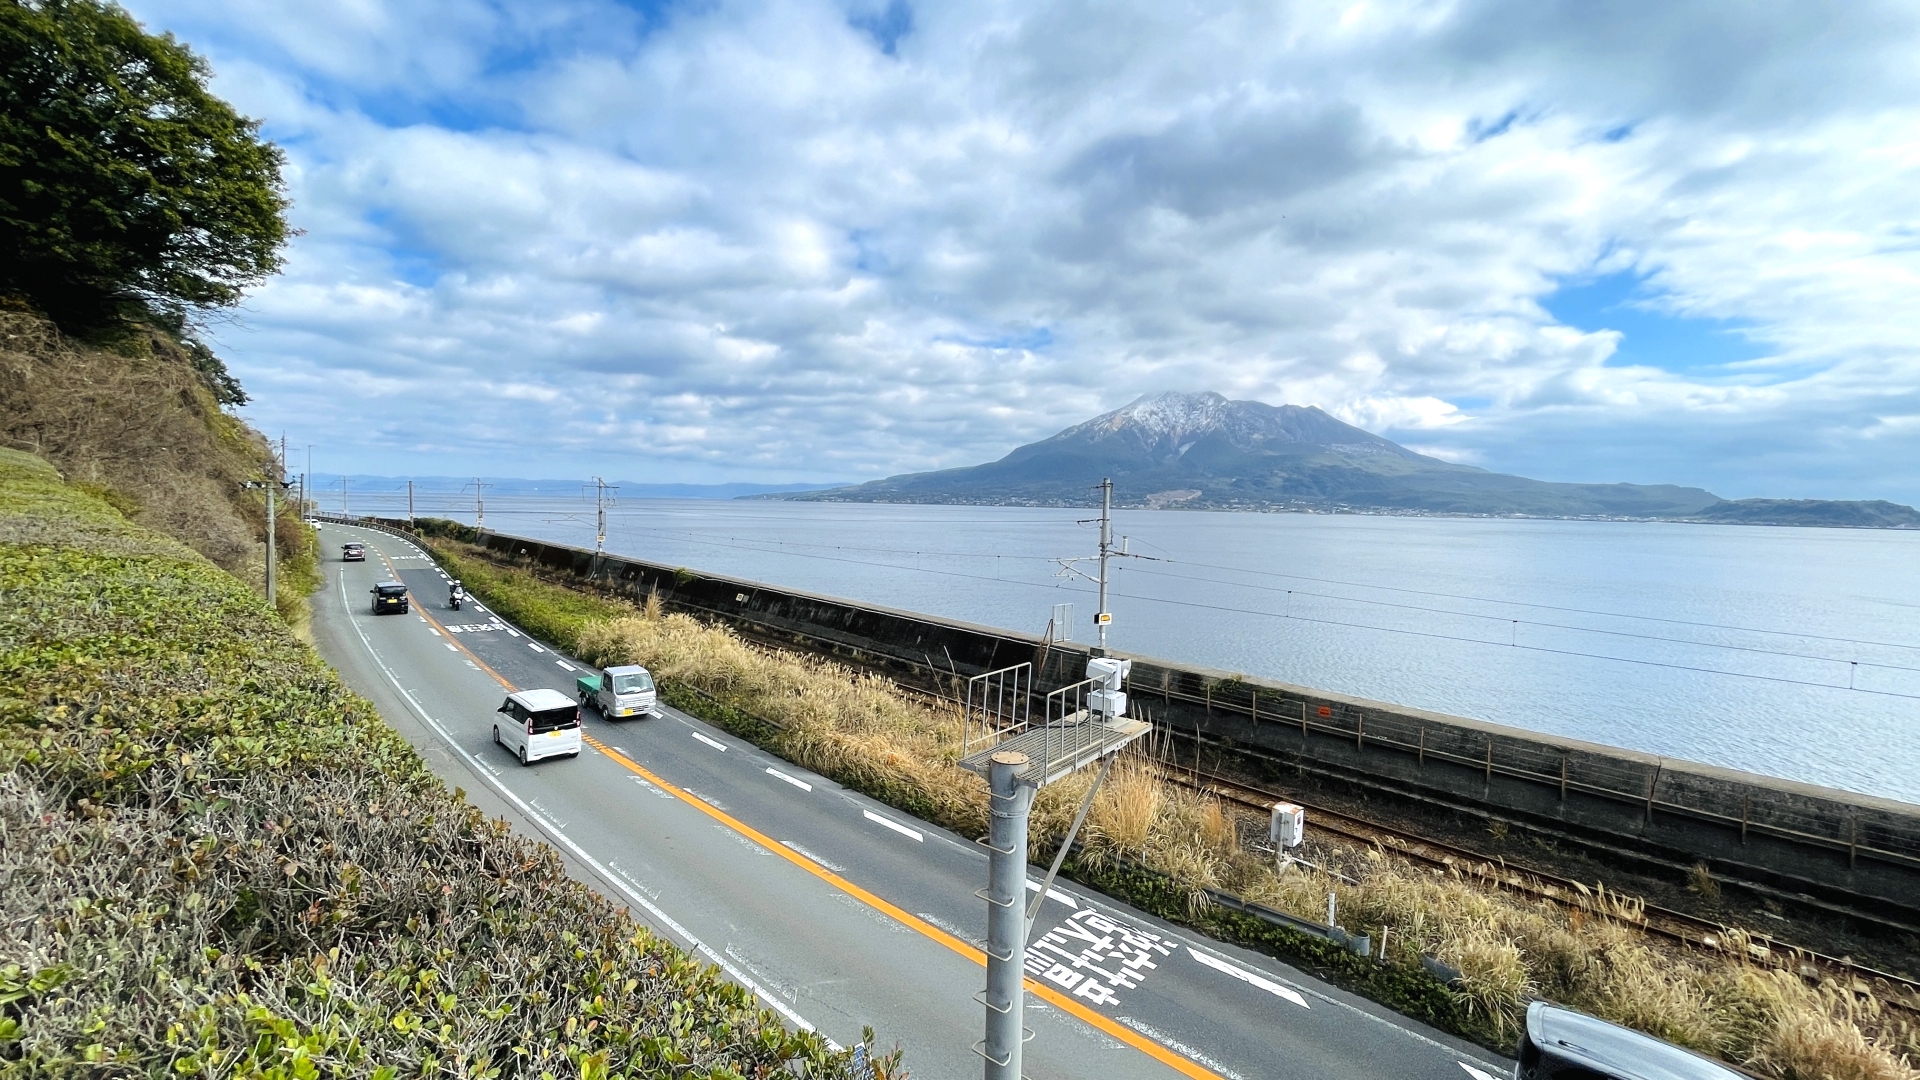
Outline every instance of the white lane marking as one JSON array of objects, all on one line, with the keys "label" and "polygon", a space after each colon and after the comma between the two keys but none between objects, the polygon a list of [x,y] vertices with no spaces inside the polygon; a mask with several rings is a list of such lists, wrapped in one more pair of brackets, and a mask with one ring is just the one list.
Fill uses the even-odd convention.
[{"label": "white lane marking", "polygon": [[1246,1080],[1243,1076],[1202,1052],[1178,1041],[1131,1017],[1119,1016],[1114,1019],[1168,1048],[1206,1067],[1228,1080]]},{"label": "white lane marking", "polygon": [[766,773],[808,792],[812,792],[812,785],[771,767],[766,767]]},{"label": "white lane marking", "polygon": [[801,846],[791,841],[779,841],[784,846],[804,856],[825,868],[836,873],[845,873],[845,868],[829,861]]},{"label": "white lane marking", "polygon": [[867,819],[913,839],[918,842],[924,842],[924,835],[919,831],[900,824],[869,810],[863,810],[863,814]]},{"label": "white lane marking", "polygon": [[1189,953],[1198,962],[1274,995],[1286,999],[1303,1008],[1310,1008],[1304,997],[1294,990],[1261,976],[1202,953],[1189,947]]},{"label": "white lane marking", "polygon": [[[549,826],[541,829],[554,840],[567,848],[580,860],[687,943],[688,947],[706,957],[770,1007],[801,1029],[811,1032],[818,1030],[787,1004],[761,987],[751,978],[689,931],[648,898],[626,884],[563,832]],[[368,654],[417,715],[436,732],[448,747],[478,771],[487,774],[483,777],[539,827],[545,822],[531,807],[454,740],[450,733],[424,709],[373,649],[363,630],[351,618],[351,610],[346,604],[344,570],[341,576],[342,606]],[[835,1052],[842,1048],[832,1040],[826,1039]]]},{"label": "white lane marking", "polygon": [[460,625],[454,625],[450,624],[444,627],[448,633],[457,633],[464,632],[466,628]]},{"label": "white lane marking", "polygon": [[722,752],[726,751],[727,747],[723,744],[697,731],[690,732],[692,737]]},{"label": "white lane marking", "polygon": [[1500,1080],[1500,1078],[1493,1075],[1465,1062],[1456,1062],[1475,1080]]},{"label": "white lane marking", "polygon": [[481,605],[477,603],[472,603],[472,606],[477,610],[485,613],[488,609]]},{"label": "white lane marking", "polygon": [[568,671],[576,671],[577,669],[566,661],[561,659],[556,659],[556,664],[564,669]]},{"label": "white lane marking", "polygon": [[458,652],[458,647],[449,641],[448,643],[444,643],[444,647],[448,650]]},{"label": "white lane marking", "polygon": [[545,649],[536,643],[530,641],[527,643],[532,650],[538,653],[546,653]]},{"label": "white lane marking", "polygon": [[510,627],[502,625],[502,627],[510,636],[517,638],[521,636],[517,631]]},{"label": "white lane marking", "polygon": [[[1048,897],[1078,911],[1079,905],[1072,897],[1056,889],[1049,887],[1047,891]],[[1037,893],[1040,889],[1040,884],[1029,879],[1026,883],[1027,890]]]},{"label": "white lane marking", "polygon": [[427,623],[427,619],[423,616],[416,616],[417,620],[423,624]]}]

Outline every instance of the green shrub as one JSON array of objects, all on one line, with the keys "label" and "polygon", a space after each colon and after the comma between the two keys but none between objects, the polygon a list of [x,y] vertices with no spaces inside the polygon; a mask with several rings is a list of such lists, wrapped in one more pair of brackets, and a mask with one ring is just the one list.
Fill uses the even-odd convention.
[{"label": "green shrub", "polygon": [[66,486],[51,469],[24,454],[0,452],[0,837],[0,1076],[132,1074],[187,1076],[764,1076],[778,1073],[851,1079],[860,1069],[814,1034],[789,1032],[743,990],[649,933],[570,877],[552,849],[516,837],[444,789],[413,752],[243,585],[182,545],[132,525],[107,503]]}]

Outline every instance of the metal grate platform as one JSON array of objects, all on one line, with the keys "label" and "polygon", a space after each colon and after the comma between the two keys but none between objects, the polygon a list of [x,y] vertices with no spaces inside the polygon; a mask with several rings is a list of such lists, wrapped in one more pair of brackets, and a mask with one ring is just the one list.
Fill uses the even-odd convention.
[{"label": "metal grate platform", "polygon": [[1030,783],[1043,787],[1122,748],[1151,730],[1151,725],[1144,721],[1123,718],[1105,719],[1082,710],[1067,717],[1065,721],[1042,727],[1029,727],[994,744],[970,753],[959,762],[960,766],[984,777],[988,770],[988,759],[995,753],[1008,750],[1023,753],[1034,763],[1026,778]]}]

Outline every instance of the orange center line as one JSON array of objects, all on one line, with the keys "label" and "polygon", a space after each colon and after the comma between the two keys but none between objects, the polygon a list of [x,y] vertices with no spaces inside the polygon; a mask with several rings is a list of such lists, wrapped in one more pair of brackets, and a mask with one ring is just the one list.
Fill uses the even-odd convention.
[{"label": "orange center line", "polygon": [[[449,631],[423,605],[417,613],[443,636],[449,644],[472,661],[478,667],[510,692],[517,691],[518,687],[499,673],[460,642],[455,634]],[[399,572],[383,549],[379,554],[396,581],[402,580]]]},{"label": "orange center line", "polygon": [[[682,790],[634,762],[615,749],[589,736],[583,736],[586,742],[615,763],[786,860],[984,968],[987,959],[983,951],[870,892],[743,823],[705,801]],[[1024,981],[1028,992],[1196,1080],[1223,1080],[1219,1076],[1152,1040],[1057,991],[1029,978]]]},{"label": "orange center line", "polygon": [[[984,968],[986,962],[985,952],[831,871],[649,771],[611,747],[582,732],[583,740],[610,760],[787,861]],[[1029,977],[1024,982],[1027,992],[1195,1080],[1221,1080],[1225,1079],[1124,1025]],[[442,633],[452,645],[511,692],[518,688],[456,640],[433,616],[422,609],[421,616]],[[400,575],[384,551],[380,555],[397,581]]]}]

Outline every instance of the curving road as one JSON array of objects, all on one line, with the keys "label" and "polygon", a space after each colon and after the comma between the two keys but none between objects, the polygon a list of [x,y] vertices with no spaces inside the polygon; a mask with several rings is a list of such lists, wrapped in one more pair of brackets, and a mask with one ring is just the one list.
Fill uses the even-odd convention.
[{"label": "curving road", "polygon": [[[961,1080],[982,1074],[971,1048],[982,1034],[983,967],[985,852],[973,842],[879,804],[670,708],[662,718],[606,722],[587,710],[584,754],[523,767],[490,739],[494,713],[508,689],[551,687],[570,694],[579,665],[471,602],[462,613],[445,609],[446,577],[420,549],[391,533],[327,524],[321,538],[330,552],[349,539],[367,543],[367,563],[332,563],[313,606],[316,643],[329,662],[419,749],[435,770],[482,809],[561,849],[574,873],[666,936],[726,970],[794,1024],[851,1044],[866,1026],[907,1047],[906,1067],[923,1080]],[[1511,1074],[1512,1064],[1251,952],[1212,942],[1067,883],[1051,890],[1035,928],[1029,994],[1026,1073],[1036,1080],[1075,1077],[1102,1080],[1317,1078],[1328,1080],[1486,1080]],[[396,576],[410,586],[415,603],[408,615],[371,616],[368,589]]]}]

